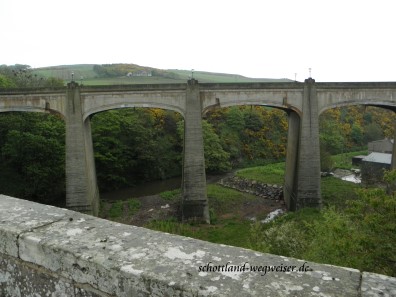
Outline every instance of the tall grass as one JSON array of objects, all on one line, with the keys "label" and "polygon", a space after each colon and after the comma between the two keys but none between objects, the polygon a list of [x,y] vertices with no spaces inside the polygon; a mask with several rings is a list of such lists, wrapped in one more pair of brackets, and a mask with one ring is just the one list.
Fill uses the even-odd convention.
[{"label": "tall grass", "polygon": [[237,171],[236,175],[243,178],[254,180],[265,183],[276,184],[280,185],[284,183],[285,166],[285,162],[281,162],[279,163],[270,164],[268,165],[255,167],[242,169]]},{"label": "tall grass", "polygon": [[365,150],[361,150],[363,151],[352,152],[335,155],[331,156],[331,158],[333,165],[334,168],[349,169],[356,168],[356,166],[353,166],[352,163],[352,157],[354,156],[363,155],[367,155],[369,151]]}]

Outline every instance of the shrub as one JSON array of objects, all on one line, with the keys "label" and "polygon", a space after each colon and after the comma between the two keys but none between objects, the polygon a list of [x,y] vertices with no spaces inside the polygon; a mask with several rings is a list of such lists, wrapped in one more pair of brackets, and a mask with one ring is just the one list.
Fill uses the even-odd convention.
[{"label": "shrub", "polygon": [[307,233],[302,230],[295,221],[287,221],[280,225],[275,224],[268,228],[260,222],[257,222],[252,225],[250,232],[250,245],[252,249],[263,252],[292,257],[298,257],[305,250],[309,243],[307,236]]},{"label": "shrub", "polygon": [[141,202],[138,200],[134,198],[132,198],[127,201],[128,205],[129,213],[129,217],[130,216],[134,215],[140,208],[141,206]]},{"label": "shrub", "polygon": [[329,208],[323,211],[323,215],[324,221],[317,221],[312,223],[309,228],[312,238],[308,249],[300,255],[302,257],[308,260],[317,262],[350,267],[359,268],[363,267],[362,263],[364,259],[364,248],[361,244],[362,235],[359,229],[350,218],[346,215],[336,211],[335,208]]},{"label": "shrub", "polygon": [[175,190],[171,190],[162,192],[159,194],[162,199],[169,201],[175,201],[179,199],[180,199],[181,193],[181,189],[173,189]]},{"label": "shrub", "polygon": [[113,219],[121,217],[123,213],[123,201],[119,200],[112,204],[112,205],[108,213],[109,217]]}]

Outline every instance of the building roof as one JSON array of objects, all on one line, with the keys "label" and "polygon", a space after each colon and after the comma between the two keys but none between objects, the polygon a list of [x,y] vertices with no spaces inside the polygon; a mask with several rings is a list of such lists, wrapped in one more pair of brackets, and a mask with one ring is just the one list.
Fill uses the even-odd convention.
[{"label": "building roof", "polygon": [[378,140],[369,142],[369,144],[380,143],[387,142],[392,144],[394,143],[394,139],[385,138],[385,139]]},{"label": "building roof", "polygon": [[356,155],[358,156],[353,156],[352,159],[356,158],[357,159],[364,159],[364,158],[368,156],[366,155]]},{"label": "building roof", "polygon": [[361,160],[364,162],[370,162],[386,164],[391,164],[392,156],[392,154],[373,152]]}]

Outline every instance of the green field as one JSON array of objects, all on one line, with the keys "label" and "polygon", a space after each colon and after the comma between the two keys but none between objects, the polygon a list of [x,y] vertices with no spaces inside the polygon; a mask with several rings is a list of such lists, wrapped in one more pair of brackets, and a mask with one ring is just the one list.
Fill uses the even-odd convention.
[{"label": "green field", "polygon": [[[78,65],[64,65],[41,68],[34,69],[34,73],[46,77],[54,77],[59,78],[65,81],[65,83],[71,81],[73,72],[74,80],[85,85],[107,85],[140,84],[159,84],[180,83],[184,83],[191,78],[192,73],[191,70],[180,70],[176,69],[162,70],[164,76],[139,77],[127,77],[126,75],[117,77],[98,77],[98,74],[94,70],[95,64],[80,64]],[[232,74],[215,73],[200,71],[194,71],[193,77],[202,83],[227,83],[250,82],[286,82],[291,80],[285,79],[248,78],[240,75]],[[136,66],[143,69],[146,68],[137,65]],[[147,69],[154,69],[146,67]]]},{"label": "green field", "polygon": [[285,162],[281,162],[279,163],[269,164],[265,166],[260,166],[248,168],[241,169],[237,171],[236,175],[240,177],[265,183],[276,184],[280,185],[284,183]]},{"label": "green field", "polygon": [[364,155],[368,155],[368,151],[367,150],[363,150],[363,151],[352,152],[340,154],[332,156],[331,157],[331,158],[333,162],[333,168],[350,169],[355,167],[357,166],[352,166],[352,158],[353,156]]},{"label": "green field", "polygon": [[39,75],[46,77],[54,77],[62,79],[66,81],[70,81],[72,73],[74,73],[74,78],[77,82],[82,78],[92,78],[96,76],[96,74],[93,69],[94,64],[81,64],[79,65],[65,65],[49,67],[41,68],[34,69],[34,72]]}]

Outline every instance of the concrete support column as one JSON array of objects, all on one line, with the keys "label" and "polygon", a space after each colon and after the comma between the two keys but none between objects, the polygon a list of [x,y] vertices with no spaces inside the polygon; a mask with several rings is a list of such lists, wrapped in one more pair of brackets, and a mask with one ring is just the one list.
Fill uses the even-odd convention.
[{"label": "concrete support column", "polygon": [[79,86],[74,81],[68,84],[67,92],[66,113],[66,207],[73,210],[98,216],[99,200],[99,193],[97,187],[96,174],[94,160],[90,121],[88,118],[84,123],[83,119],[81,99]]},{"label": "concrete support column", "polygon": [[396,169],[396,123],[394,123],[394,129],[393,146],[392,154],[391,165],[391,170],[392,170]]},{"label": "concrete support column", "polygon": [[182,189],[183,193],[182,210],[182,214],[183,220],[196,220],[208,223],[210,222],[206,189],[206,185],[205,164],[202,125],[202,106],[199,89],[198,81],[192,79],[188,81],[186,93],[186,109],[184,121],[184,144],[183,167]]},{"label": "concrete support column", "polygon": [[310,78],[305,81],[303,97],[303,106],[300,127],[297,180],[297,202],[296,209],[300,209],[306,207],[312,207],[321,208],[322,205],[320,179],[320,156],[319,133],[319,117],[318,110],[317,93],[314,79]]},{"label": "concrete support column", "polygon": [[283,193],[284,193],[284,200],[286,204],[288,210],[294,211],[296,209],[297,201],[297,168],[299,141],[300,119],[299,115],[293,111],[289,111],[288,116],[288,137],[286,157],[285,176],[285,181]]},{"label": "concrete support column", "polygon": [[96,169],[94,155],[93,144],[92,140],[91,123],[90,118],[87,118],[84,123],[84,128],[86,160],[88,191],[88,198],[92,207],[92,214],[98,217],[99,211],[99,204],[100,200],[99,191],[97,183]]}]

